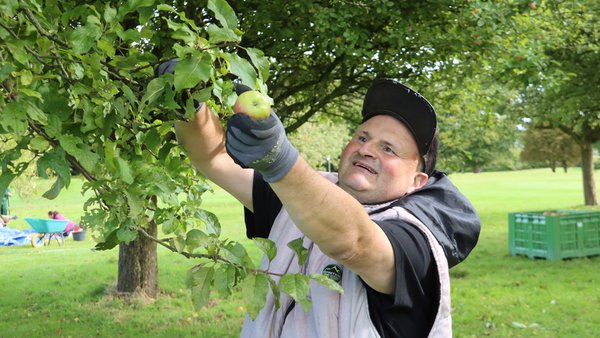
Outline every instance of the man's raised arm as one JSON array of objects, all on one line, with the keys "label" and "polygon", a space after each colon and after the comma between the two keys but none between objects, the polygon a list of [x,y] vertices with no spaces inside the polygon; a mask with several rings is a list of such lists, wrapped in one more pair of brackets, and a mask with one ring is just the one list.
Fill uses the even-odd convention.
[{"label": "man's raised arm", "polygon": [[244,169],[237,165],[225,150],[225,132],[218,117],[203,102],[191,121],[178,121],[175,125],[175,130],[178,142],[184,147],[193,165],[210,180],[224,189],[234,196],[248,209],[253,210],[252,199],[252,191],[253,169]]}]

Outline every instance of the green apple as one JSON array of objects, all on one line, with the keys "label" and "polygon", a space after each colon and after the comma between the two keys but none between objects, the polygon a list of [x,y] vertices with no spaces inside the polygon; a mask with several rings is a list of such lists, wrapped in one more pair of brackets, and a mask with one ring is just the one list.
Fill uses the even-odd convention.
[{"label": "green apple", "polygon": [[270,114],[271,108],[270,100],[258,91],[246,91],[240,95],[235,103],[233,108],[235,113],[244,113],[248,115],[252,118],[258,120],[267,118]]}]

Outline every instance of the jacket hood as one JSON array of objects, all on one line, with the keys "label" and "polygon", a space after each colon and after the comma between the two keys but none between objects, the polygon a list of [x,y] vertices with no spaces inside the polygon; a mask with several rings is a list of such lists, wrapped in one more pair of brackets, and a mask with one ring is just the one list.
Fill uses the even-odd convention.
[{"label": "jacket hood", "polygon": [[391,205],[402,207],[411,213],[429,228],[444,250],[450,267],[454,266],[466,259],[477,243],[481,227],[479,216],[471,203],[448,178],[444,173],[435,170],[425,186],[409,195],[411,198],[402,198],[396,201]]}]

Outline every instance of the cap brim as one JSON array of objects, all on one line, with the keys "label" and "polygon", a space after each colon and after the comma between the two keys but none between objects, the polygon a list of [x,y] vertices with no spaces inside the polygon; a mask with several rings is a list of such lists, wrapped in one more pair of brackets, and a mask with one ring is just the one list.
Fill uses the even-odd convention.
[{"label": "cap brim", "polygon": [[437,126],[437,120],[434,108],[425,98],[416,91],[393,79],[384,78],[374,81],[366,94],[362,110],[363,122],[376,115],[388,115],[397,119],[405,125],[411,132],[415,140],[421,156],[425,155],[428,151],[431,145]]}]

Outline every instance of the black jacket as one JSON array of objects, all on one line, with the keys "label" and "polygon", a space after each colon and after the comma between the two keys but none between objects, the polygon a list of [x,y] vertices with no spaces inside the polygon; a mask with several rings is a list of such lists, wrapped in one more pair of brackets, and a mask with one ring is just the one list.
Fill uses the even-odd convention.
[{"label": "black jacket", "polygon": [[430,229],[444,250],[450,267],[455,266],[466,258],[475,246],[478,240],[481,227],[479,218],[474,207],[470,202],[449,179],[445,174],[435,170],[424,187],[412,193],[409,198],[401,198],[392,204],[403,207],[414,215]]}]

